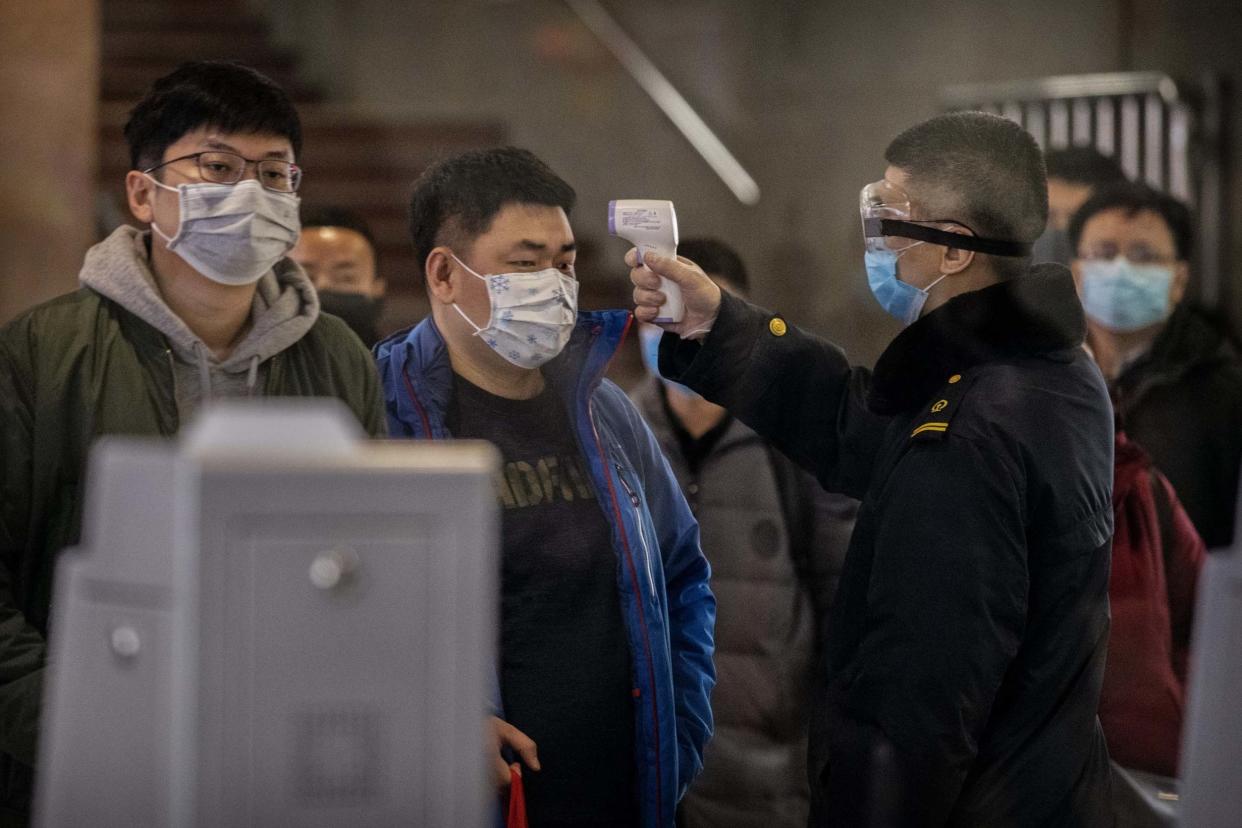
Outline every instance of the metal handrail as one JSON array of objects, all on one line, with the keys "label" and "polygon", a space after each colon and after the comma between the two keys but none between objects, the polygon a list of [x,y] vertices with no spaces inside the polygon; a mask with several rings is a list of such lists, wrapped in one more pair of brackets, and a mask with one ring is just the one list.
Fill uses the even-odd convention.
[{"label": "metal handrail", "polygon": [[1158,72],[1119,72],[1049,77],[993,83],[978,83],[953,85],[941,89],[941,100],[947,107],[956,108],[998,101],[1022,102],[1112,96],[1158,94],[1167,104],[1187,99],[1187,91],[1168,75]]},{"label": "metal handrail", "polygon": [[[1107,116],[1105,137],[1128,120],[1131,131],[1141,128],[1148,132],[1122,148],[1113,147],[1111,138],[1098,146],[1105,152],[1121,151],[1119,158],[1130,174],[1188,200],[1197,211],[1195,253],[1195,291],[1200,302],[1216,309],[1228,305],[1230,288],[1224,263],[1227,259],[1229,224],[1224,186],[1227,176],[1223,126],[1224,87],[1218,75],[1205,76],[1200,83],[1181,83],[1166,74],[1152,71],[1090,74],[987,83],[960,84],[942,88],[940,98],[945,110],[978,109],[992,110],[1023,124],[1043,145],[1055,147],[1079,142],[1083,131],[1095,141],[1095,120]],[[1139,148],[1155,135],[1160,153],[1139,163]],[[1165,155],[1165,138],[1181,144],[1177,153]],[[1175,123],[1174,135],[1158,134]]]},{"label": "metal handrail", "polygon": [[749,206],[758,203],[760,193],[758,185],[712,130],[667,78],[597,0],[566,0],[567,5],[614,56],[634,80],[670,120],[741,203]]}]

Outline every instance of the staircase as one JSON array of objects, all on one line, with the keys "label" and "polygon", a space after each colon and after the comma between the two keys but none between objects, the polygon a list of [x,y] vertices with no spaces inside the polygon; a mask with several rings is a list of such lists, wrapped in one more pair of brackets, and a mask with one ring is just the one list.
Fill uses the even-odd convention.
[{"label": "staircase", "polygon": [[479,121],[402,123],[357,116],[341,105],[325,100],[322,92],[299,77],[297,55],[274,44],[266,21],[246,8],[243,0],[214,0],[210,5],[194,0],[103,0],[99,176],[100,212],[132,223],[125,201],[123,179],[129,168],[128,151],[122,132],[129,110],[153,81],[188,59],[226,59],[244,62],[281,84],[296,101],[303,123],[303,150],[298,162],[306,171],[300,192],[304,208],[332,205],[354,209],[366,219],[377,241],[381,272],[388,280],[389,298],[384,327],[391,330],[412,323],[427,312],[425,295],[411,249],[405,214],[411,182],[434,159],[466,150],[504,143],[505,131],[500,123]]}]

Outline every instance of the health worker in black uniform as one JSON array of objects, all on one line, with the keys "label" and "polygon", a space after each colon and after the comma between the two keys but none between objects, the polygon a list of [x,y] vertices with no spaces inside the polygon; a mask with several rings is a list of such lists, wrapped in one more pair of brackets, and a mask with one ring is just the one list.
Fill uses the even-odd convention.
[{"label": "health worker in black uniform", "polygon": [[851,366],[840,349],[787,323],[778,315],[720,291],[692,262],[647,255],[644,268],[629,254],[637,318],[651,322],[663,301],[659,275],[680,284],[686,310],[682,322],[667,325],[660,347],[660,373],[717,402],[816,475],[825,487],[863,500],[832,616],[826,676],[813,725],[809,761],[813,799],[812,826],[1094,826],[1110,824],[1107,750],[1096,718],[1108,629],[1113,420],[1103,378],[1082,346],[1086,325],[1069,270],[1057,264],[1030,266],[1030,244],[1044,229],[1048,206],[1043,159],[1032,136],[1005,119],[981,112],[937,116],[902,133],[887,147],[885,177],[861,192],[868,278],[877,301],[906,325],[871,370]]}]

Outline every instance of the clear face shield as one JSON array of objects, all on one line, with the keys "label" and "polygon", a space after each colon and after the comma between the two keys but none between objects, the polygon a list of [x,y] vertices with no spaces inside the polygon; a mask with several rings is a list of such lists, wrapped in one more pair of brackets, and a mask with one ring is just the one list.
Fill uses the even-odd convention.
[{"label": "clear face shield", "polygon": [[880,220],[909,221],[911,214],[911,203],[907,193],[887,180],[883,179],[863,187],[860,194],[860,210],[866,251],[874,253],[899,253],[921,242],[905,238],[880,235]]},{"label": "clear face shield", "polygon": [[[906,192],[886,179],[864,186],[860,194],[860,209],[866,251],[871,253],[898,254],[920,243],[928,243],[999,256],[1021,257],[1030,255],[1031,244],[980,237],[966,224],[953,218],[915,219],[911,217],[912,209],[910,197]],[[953,225],[968,230],[967,234],[949,231],[935,225]]]}]

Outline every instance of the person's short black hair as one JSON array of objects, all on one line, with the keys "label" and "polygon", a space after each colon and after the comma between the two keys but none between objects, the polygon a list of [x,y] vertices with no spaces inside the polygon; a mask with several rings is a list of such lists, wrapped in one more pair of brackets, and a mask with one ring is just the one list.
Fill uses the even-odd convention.
[{"label": "person's short black hair", "polygon": [[365,219],[359,214],[346,208],[334,206],[319,206],[302,210],[301,221],[302,230],[320,227],[334,227],[346,229],[356,232],[365,238],[374,250],[376,242]]},{"label": "person's short black hair", "polygon": [[1075,146],[1066,148],[1045,151],[1046,174],[1049,179],[1055,178],[1076,184],[1087,185],[1093,188],[1109,184],[1127,181],[1127,177],[1117,160],[1089,146]]},{"label": "person's short black hair", "polygon": [[[1047,221],[1048,201],[1043,155],[1033,137],[1017,124],[999,116],[981,112],[954,112],[937,116],[911,127],[896,137],[884,152],[887,162],[908,174],[912,187],[918,188],[930,211],[945,214],[924,217],[959,220],[981,237],[1031,243],[1043,233]],[[1029,257],[989,257],[998,275],[1005,279],[1022,273],[1029,264]]]},{"label": "person's short black hair", "polygon": [[1128,218],[1145,211],[1155,213],[1163,220],[1170,231],[1174,241],[1176,255],[1179,260],[1188,261],[1191,257],[1193,246],[1193,227],[1191,213],[1188,207],[1173,196],[1138,182],[1124,182],[1099,188],[1071,217],[1067,230],[1072,249],[1076,257],[1083,230],[1089,219],[1102,212],[1115,209],[1123,211]]},{"label": "person's short black hair", "polygon": [[186,62],[156,81],[130,112],[123,132],[130,148],[131,168],[142,170],[159,164],[166,149],[189,132],[205,126],[225,132],[246,134],[267,133],[289,139],[296,157],[301,152],[302,136],[300,119],[291,99],[281,87],[252,68],[234,62],[216,61]]},{"label": "person's short black hair", "polygon": [[489,229],[495,216],[508,204],[527,204],[559,207],[569,214],[576,200],[574,189],[530,151],[513,147],[503,147],[467,152],[438,162],[423,172],[415,182],[410,204],[410,228],[417,265],[422,272],[431,250],[440,245],[454,246],[460,256],[465,254],[464,248]]},{"label": "person's short black hair", "polygon": [[735,250],[716,238],[699,237],[681,240],[678,246],[678,255],[688,258],[701,267],[709,276],[722,278],[739,291],[748,295],[750,290],[748,274],[743,261]]}]

